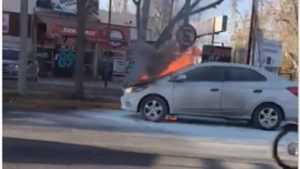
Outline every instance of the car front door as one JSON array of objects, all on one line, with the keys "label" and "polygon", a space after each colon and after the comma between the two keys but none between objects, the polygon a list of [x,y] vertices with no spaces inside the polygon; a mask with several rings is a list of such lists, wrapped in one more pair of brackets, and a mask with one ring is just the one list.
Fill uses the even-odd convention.
[{"label": "car front door", "polygon": [[232,116],[236,115],[241,116],[248,116],[251,114],[244,114],[250,111],[252,107],[259,99],[263,97],[264,90],[267,86],[266,82],[266,78],[258,72],[249,68],[237,67],[228,67],[225,71],[225,79],[223,87],[221,104],[222,114],[226,116]]},{"label": "car front door", "polygon": [[185,80],[181,80],[177,82],[173,82],[174,84],[173,96],[174,100],[173,104],[175,113],[179,114],[200,115],[200,114],[205,115],[205,114],[210,115],[214,115],[220,112],[221,104],[220,106],[222,88],[223,88],[224,71],[220,67],[216,66],[202,66],[186,72],[181,75],[187,76]]}]

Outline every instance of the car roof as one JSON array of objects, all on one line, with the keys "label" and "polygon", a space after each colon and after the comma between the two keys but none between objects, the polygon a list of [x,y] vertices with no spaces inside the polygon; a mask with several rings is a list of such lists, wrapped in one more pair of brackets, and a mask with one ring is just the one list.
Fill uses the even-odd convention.
[{"label": "car roof", "polygon": [[204,63],[197,65],[197,67],[200,66],[218,66],[231,67],[246,68],[254,70],[264,75],[268,80],[269,81],[275,81],[277,82],[284,81],[286,82],[287,80],[275,74],[270,72],[263,68],[256,66],[244,64],[236,63],[217,62],[216,62],[206,62],[208,63]]},{"label": "car roof", "polygon": [[255,66],[245,64],[235,63],[217,62],[208,62],[206,63],[202,63],[193,65],[175,73],[175,74],[185,72],[194,69],[198,67],[213,66],[233,67],[244,68],[251,69],[259,72],[265,76],[270,80],[284,80],[284,79],[262,68]]},{"label": "car roof", "polygon": [[208,63],[203,63],[198,65],[205,66],[203,65],[212,66],[220,66],[231,67],[235,67],[250,68],[257,68],[257,67],[245,64],[235,63],[219,62],[206,62]]},{"label": "car roof", "polygon": [[212,66],[216,66],[231,67],[235,67],[244,68],[253,69],[261,72],[261,71],[265,70],[264,69],[254,66],[244,64],[234,63],[218,62],[209,62],[205,63],[202,63],[196,64],[192,66],[186,68],[180,71],[180,72],[187,71],[194,69],[198,67]]}]

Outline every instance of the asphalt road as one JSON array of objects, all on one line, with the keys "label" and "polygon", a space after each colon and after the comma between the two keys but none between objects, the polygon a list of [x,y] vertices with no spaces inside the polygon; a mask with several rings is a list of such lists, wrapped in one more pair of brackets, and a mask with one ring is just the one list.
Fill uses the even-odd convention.
[{"label": "asphalt road", "polygon": [[262,131],[251,127],[241,122],[215,121],[204,119],[195,121],[185,120],[177,122],[167,122],[157,123],[145,122],[135,115],[127,112],[107,110],[63,110],[59,109],[45,110],[40,108],[24,107],[17,107],[13,105],[5,105],[3,116],[4,131],[3,148],[4,152],[3,159],[5,169],[12,169],[63,168],[106,168],[111,169],[159,168],[178,168],[229,169],[273,169],[277,168],[270,156],[270,143],[277,133],[276,131]]},{"label": "asphalt road", "polygon": [[241,167],[257,169],[271,169],[275,167],[267,164],[251,164],[234,162],[234,163],[224,162],[226,161],[210,158],[192,158],[181,156],[163,156],[156,154],[142,153],[123,151],[114,150],[107,148],[102,148],[89,146],[85,146],[53,142],[23,139],[9,138],[3,138],[4,146],[4,156],[3,160],[5,169],[14,168],[44,168],[42,169],[54,168],[115,168],[113,169],[122,168],[126,169],[133,168],[178,168],[189,169],[193,168],[214,169],[227,169],[232,167],[237,168]]}]

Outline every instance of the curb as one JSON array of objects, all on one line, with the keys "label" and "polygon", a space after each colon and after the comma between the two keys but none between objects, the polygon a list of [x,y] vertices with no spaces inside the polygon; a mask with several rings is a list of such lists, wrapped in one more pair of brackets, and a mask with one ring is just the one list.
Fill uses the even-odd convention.
[{"label": "curb", "polygon": [[49,108],[57,108],[76,109],[83,109],[100,108],[107,109],[120,110],[121,105],[119,104],[121,103],[101,102],[92,102],[77,100],[67,100],[47,98],[41,99],[30,98],[15,96],[9,96],[3,95],[3,102],[9,103],[13,103],[21,105],[28,105],[40,107]]}]

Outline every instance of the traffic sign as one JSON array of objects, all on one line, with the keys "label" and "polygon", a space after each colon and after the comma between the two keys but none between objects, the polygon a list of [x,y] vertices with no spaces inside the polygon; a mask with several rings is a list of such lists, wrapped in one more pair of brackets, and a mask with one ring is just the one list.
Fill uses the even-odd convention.
[{"label": "traffic sign", "polygon": [[196,36],[197,36],[195,28],[191,25],[189,24],[185,24],[181,26],[180,26],[178,30],[177,29],[176,37],[177,41],[181,47],[189,47],[194,44],[195,40],[196,40]]}]

